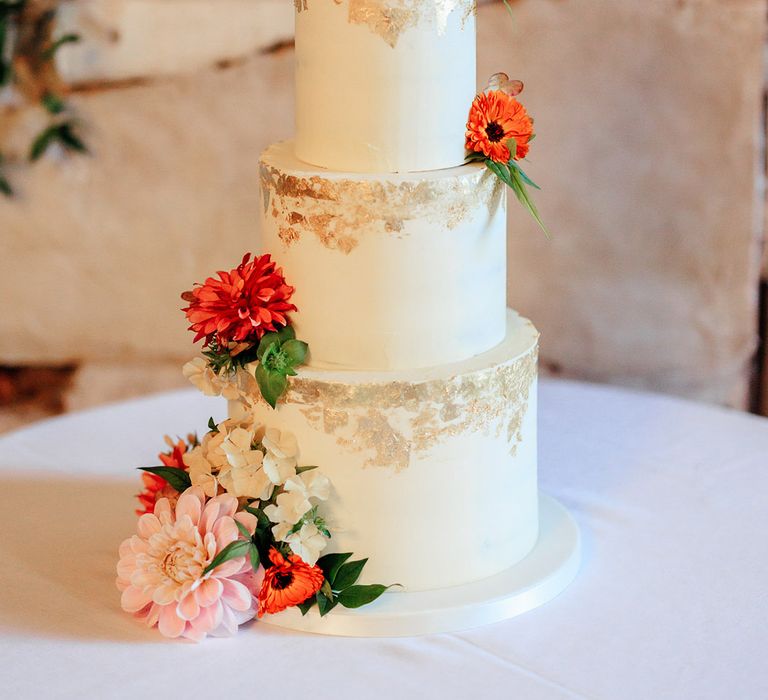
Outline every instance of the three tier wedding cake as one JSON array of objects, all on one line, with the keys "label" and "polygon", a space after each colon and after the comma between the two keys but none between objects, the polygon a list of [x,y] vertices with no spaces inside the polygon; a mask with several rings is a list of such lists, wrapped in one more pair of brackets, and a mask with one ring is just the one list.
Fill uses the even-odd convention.
[{"label": "three tier wedding cake", "polygon": [[[533,184],[518,166],[533,136],[532,121],[515,97],[523,85],[498,73],[484,93],[476,94],[475,0],[296,0],[296,138],[267,148],[260,160],[262,207],[257,256],[184,294],[191,328],[205,345],[204,357],[187,364],[185,374],[208,395],[223,395],[229,402],[228,418],[202,437],[170,442],[162,466],[145,469],[139,535],[123,543],[119,581],[124,607],[170,635],[196,638],[229,630],[256,614],[272,624],[343,634],[404,634],[463,626],[503,618],[537,604],[529,592],[549,576],[541,601],[556,594],[572,571],[554,585],[552,575],[574,551],[527,556],[540,546],[536,408],[538,333],[531,323],[506,307],[506,185],[538,220],[525,186]],[[199,552],[166,563],[182,522],[197,529]],[[233,524],[217,526],[228,534],[204,545],[214,512]],[[525,588],[529,599],[512,596],[514,586]]]}]

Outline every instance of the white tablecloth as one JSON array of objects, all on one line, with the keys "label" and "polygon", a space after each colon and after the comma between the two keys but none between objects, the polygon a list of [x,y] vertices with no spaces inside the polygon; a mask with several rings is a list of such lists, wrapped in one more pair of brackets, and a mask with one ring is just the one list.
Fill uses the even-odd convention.
[{"label": "white tablecloth", "polygon": [[203,430],[210,412],[221,414],[222,406],[191,391],[169,394],[48,421],[0,439],[0,697],[7,698],[329,698],[512,698],[524,700],[586,698],[603,700],[716,699],[762,700],[768,697],[768,420],[663,397],[574,383],[544,382],[541,388],[540,431],[540,485],[570,508],[583,530],[583,565],[574,584],[550,604],[510,621],[463,633],[406,639],[354,639],[304,635],[253,623],[234,638],[193,644],[168,641],[121,612],[113,578],[117,546],[133,529],[138,465],[154,463],[163,434]]}]

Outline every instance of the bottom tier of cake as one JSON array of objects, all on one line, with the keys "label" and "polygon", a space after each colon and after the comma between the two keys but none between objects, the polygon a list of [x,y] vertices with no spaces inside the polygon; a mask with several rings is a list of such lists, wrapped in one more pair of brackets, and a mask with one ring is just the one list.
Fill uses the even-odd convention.
[{"label": "bottom tier of cake", "polygon": [[[276,412],[255,397],[248,409],[259,423],[293,432],[301,448],[301,464],[318,465],[334,484],[328,509],[333,536],[330,551],[347,551],[369,559],[361,583],[400,583],[408,592],[461,585],[498,574],[527,556],[539,536],[536,448],[536,397],[538,333],[531,323],[510,310],[506,339],[491,351],[459,363],[412,371],[372,372],[302,368]],[[244,409],[239,402],[230,403],[231,416]]]}]

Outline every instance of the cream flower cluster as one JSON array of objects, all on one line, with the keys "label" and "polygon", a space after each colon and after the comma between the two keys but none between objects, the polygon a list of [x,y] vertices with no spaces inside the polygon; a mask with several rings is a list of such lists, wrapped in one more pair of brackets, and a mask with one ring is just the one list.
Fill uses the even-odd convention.
[{"label": "cream flower cluster", "polygon": [[250,366],[229,374],[216,374],[204,358],[197,358],[184,365],[183,374],[206,396],[221,396],[230,401],[230,418],[217,426],[217,430],[205,435],[200,445],[183,455],[192,484],[203,489],[207,496],[214,497],[222,490],[235,497],[271,502],[264,506],[264,513],[274,525],[272,529],[275,539],[286,544],[309,565],[314,565],[328,542],[328,532],[322,519],[316,515],[317,503],[328,498],[331,489],[328,478],[314,470],[297,474],[299,448],[295,436],[286,431],[252,425],[253,403],[260,394]]},{"label": "cream flower cluster", "polygon": [[314,470],[300,474],[288,479],[283,486],[284,491],[277,495],[275,503],[267,506],[263,511],[274,525],[272,532],[276,540],[287,543],[293,552],[303,559],[308,565],[314,565],[328,542],[327,536],[321,531],[322,521],[315,514],[316,501],[326,501],[330,494],[330,480],[324,475]]},{"label": "cream flower cluster", "polygon": [[315,514],[318,502],[326,500],[330,493],[330,482],[327,477],[315,470],[297,473],[299,451],[296,437],[287,431],[252,425],[246,420],[229,419],[217,425],[217,430],[206,434],[199,445],[184,454],[183,459],[188,469],[192,485],[201,488],[210,499],[223,491],[236,498],[256,500],[265,505],[264,513],[274,525],[273,534],[277,541],[284,542],[309,565],[314,565],[329,541],[323,520]]},{"label": "cream flower cluster", "polygon": [[221,396],[229,401],[238,401],[249,404],[249,396],[259,396],[259,390],[253,372],[246,369],[239,369],[231,374],[222,373],[217,375],[205,359],[198,357],[186,363],[183,367],[183,374],[197,389],[207,396]]},{"label": "cream flower cluster", "polygon": [[281,486],[296,473],[298,462],[298,447],[295,437],[289,433],[237,422],[230,419],[219,424],[216,431],[211,431],[204,436],[200,445],[187,452],[183,458],[193,485],[201,487],[207,496],[214,497],[222,488],[231,495],[240,498],[268,500],[276,487]]}]

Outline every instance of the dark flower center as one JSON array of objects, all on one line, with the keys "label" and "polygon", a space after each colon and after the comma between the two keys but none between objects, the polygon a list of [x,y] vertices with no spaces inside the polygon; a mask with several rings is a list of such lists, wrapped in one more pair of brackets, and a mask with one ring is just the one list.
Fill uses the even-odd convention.
[{"label": "dark flower center", "polygon": [[276,573],[274,578],[273,587],[278,590],[282,590],[286,588],[292,584],[294,577],[293,572],[287,571],[289,572],[280,572]]},{"label": "dark flower center", "polygon": [[504,135],[504,131],[503,127],[496,122],[490,122],[486,127],[486,134],[489,140],[490,141],[495,143],[501,141]]}]

